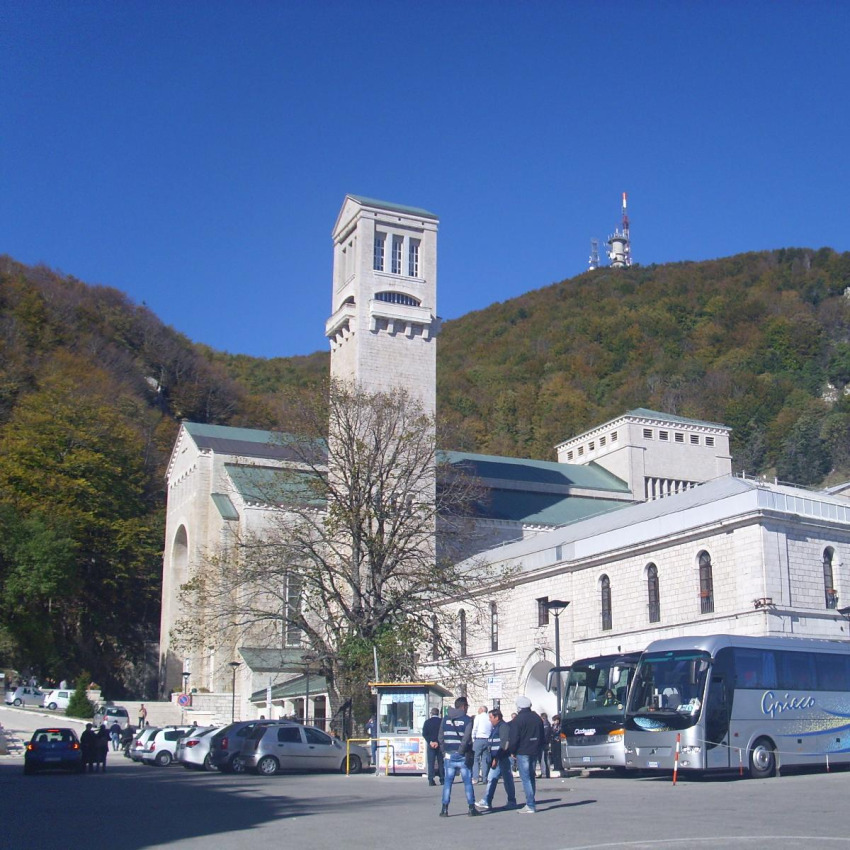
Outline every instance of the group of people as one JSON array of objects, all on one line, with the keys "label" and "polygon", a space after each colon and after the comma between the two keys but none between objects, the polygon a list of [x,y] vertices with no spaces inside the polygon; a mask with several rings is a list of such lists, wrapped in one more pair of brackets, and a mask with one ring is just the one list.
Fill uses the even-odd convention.
[{"label": "group of people", "polygon": [[96,731],[91,723],[87,723],[85,728],[80,737],[80,745],[84,769],[89,772],[105,772],[107,757],[111,746],[112,752],[123,748],[132,739],[134,732],[130,726],[123,730],[118,722],[114,722],[110,727],[103,723]]},{"label": "group of people", "polygon": [[[427,772],[429,785],[435,785],[438,778],[443,786],[440,816],[447,817],[454,779],[459,773],[463,782],[469,815],[474,816],[491,809],[495,792],[500,779],[505,787],[508,808],[517,808],[513,768],[517,771],[525,797],[525,806],[519,809],[520,813],[532,814],[536,812],[536,770],[539,761],[544,777],[549,775],[549,749],[552,743],[553,726],[532,710],[531,700],[524,695],[516,698],[517,711],[509,722],[505,720],[500,709],[481,707],[474,721],[468,714],[468,700],[460,696],[442,719],[438,708],[434,708],[423,726],[422,733],[427,745]],[[473,782],[475,777],[487,786],[483,798],[476,802]]]}]

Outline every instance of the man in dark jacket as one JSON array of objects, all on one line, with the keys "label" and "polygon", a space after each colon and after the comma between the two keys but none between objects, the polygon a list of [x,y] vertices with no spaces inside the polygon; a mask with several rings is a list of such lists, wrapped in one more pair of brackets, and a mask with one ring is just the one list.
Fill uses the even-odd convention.
[{"label": "man in dark jacket", "polygon": [[499,779],[502,778],[507,796],[507,802],[508,808],[514,808],[516,804],[515,787],[508,750],[509,744],[509,724],[504,721],[502,713],[499,709],[492,709],[489,713],[489,717],[492,727],[489,739],[489,768],[487,789],[484,798],[475,804],[477,808],[486,811],[491,809],[495,792]]},{"label": "man in dark jacket", "polygon": [[441,817],[448,817],[448,810],[452,786],[456,773],[460,772],[465,789],[469,816],[480,815],[475,806],[475,799],[471,775],[472,737],[472,718],[467,715],[468,703],[465,697],[460,697],[455,700],[455,707],[448,709],[447,714],[443,719],[439,733],[439,742],[443,754],[445,775],[442,796]]},{"label": "man in dark jacket", "polygon": [[522,813],[536,813],[535,790],[535,770],[544,737],[543,723],[539,715],[531,710],[531,702],[528,697],[521,695],[516,698],[517,715],[509,725],[510,732],[509,741],[510,753],[516,756],[519,774],[526,798],[526,806],[518,811]]},{"label": "man in dark jacket", "polygon": [[422,726],[422,735],[426,743],[427,769],[428,785],[435,786],[435,774],[439,779],[440,783],[443,783],[444,775],[443,758],[439,742],[439,734],[441,723],[440,712],[438,708],[433,708],[430,716]]}]

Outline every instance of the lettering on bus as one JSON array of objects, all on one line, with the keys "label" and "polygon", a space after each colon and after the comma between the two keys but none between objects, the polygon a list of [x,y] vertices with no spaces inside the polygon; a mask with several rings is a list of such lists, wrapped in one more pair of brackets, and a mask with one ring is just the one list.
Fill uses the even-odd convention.
[{"label": "lettering on bus", "polygon": [[816,704],[816,700],[813,696],[795,697],[791,697],[786,693],[783,699],[777,699],[772,691],[768,691],[764,693],[761,702],[761,709],[764,714],[774,718],[782,712],[804,710],[812,707]]}]

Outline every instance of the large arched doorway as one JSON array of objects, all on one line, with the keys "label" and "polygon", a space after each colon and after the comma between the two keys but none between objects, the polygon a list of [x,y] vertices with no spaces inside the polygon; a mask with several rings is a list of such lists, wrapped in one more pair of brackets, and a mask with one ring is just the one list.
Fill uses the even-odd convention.
[{"label": "large arched doorway", "polygon": [[[557,712],[557,698],[555,693],[550,693],[546,688],[548,674],[554,665],[545,659],[535,663],[529,672],[525,685],[521,690],[531,701],[533,710],[538,713],[543,712],[547,713],[550,718]],[[514,709],[506,713],[508,718]]]}]

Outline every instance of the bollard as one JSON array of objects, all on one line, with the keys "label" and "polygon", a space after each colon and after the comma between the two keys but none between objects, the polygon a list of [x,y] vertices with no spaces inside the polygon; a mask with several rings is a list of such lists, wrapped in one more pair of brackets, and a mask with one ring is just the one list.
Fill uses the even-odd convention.
[{"label": "bollard", "polygon": [[673,780],[673,785],[675,786],[677,782],[677,776],[679,759],[680,749],[681,734],[677,732],[676,742],[676,746],[674,759]]},{"label": "bollard", "polygon": [[743,776],[744,774],[742,754],[742,749],[738,747],[739,759],[739,776]]}]

